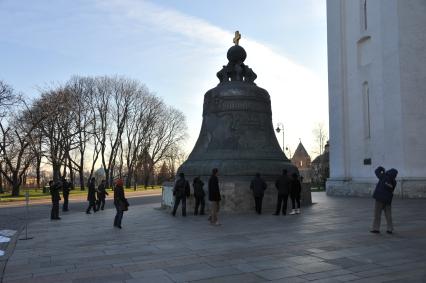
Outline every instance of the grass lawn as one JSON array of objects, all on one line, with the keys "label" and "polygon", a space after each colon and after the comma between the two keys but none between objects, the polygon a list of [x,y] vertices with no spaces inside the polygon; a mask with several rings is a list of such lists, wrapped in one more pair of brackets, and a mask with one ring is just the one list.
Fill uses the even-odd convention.
[{"label": "grass lawn", "polygon": [[[20,201],[24,201],[25,197],[26,189],[20,189],[20,195],[16,197],[11,196],[11,192],[0,193],[0,203],[5,202]],[[45,194],[42,189],[28,189],[29,197],[30,200],[35,200],[50,199],[50,194],[48,190]],[[80,190],[80,187],[76,187],[75,189],[70,191],[70,196],[77,196],[81,195],[82,196],[87,195],[87,188],[83,191]],[[145,190],[145,186],[138,186],[136,191],[140,191],[150,190],[161,189],[161,186],[148,186]],[[132,188],[125,188],[125,192],[134,192],[135,190]],[[109,189],[106,191],[112,195],[113,193],[111,189]],[[61,195],[62,198],[62,192]]]}]

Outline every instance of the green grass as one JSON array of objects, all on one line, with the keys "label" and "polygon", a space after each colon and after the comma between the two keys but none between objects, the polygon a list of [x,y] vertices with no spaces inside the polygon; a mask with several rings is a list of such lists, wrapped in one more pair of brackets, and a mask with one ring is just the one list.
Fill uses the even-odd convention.
[{"label": "green grass", "polygon": [[[25,194],[27,189],[20,189],[20,196],[11,196],[11,192],[0,193],[0,203],[4,202],[23,201],[26,199]],[[29,197],[30,200],[37,200],[50,199],[50,195],[49,191],[44,194],[42,189],[28,189]],[[70,191],[70,196],[87,195],[87,188],[83,191],[80,190],[80,187],[76,187],[75,189]],[[145,186],[138,186],[136,190],[137,191],[153,190],[162,188],[160,186],[148,186],[145,190]],[[125,188],[125,192],[134,192],[135,190],[132,188]],[[110,188],[106,191],[112,196],[113,192]]]},{"label": "green grass", "polygon": [[325,191],[325,187],[311,187],[311,192],[320,192]]}]

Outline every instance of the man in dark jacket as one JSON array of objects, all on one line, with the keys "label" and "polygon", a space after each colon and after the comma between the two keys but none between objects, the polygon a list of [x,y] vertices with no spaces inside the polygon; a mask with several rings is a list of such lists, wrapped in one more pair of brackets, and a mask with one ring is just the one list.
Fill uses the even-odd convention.
[{"label": "man in dark jacket", "polygon": [[89,203],[89,205],[86,211],[87,214],[90,214],[90,211],[92,208],[95,213],[97,211],[96,206],[96,188],[95,179],[96,178],[92,177],[89,182],[88,187],[88,194],[87,199]]},{"label": "man in dark jacket", "polygon": [[209,219],[211,224],[216,225],[220,225],[219,221],[218,220],[218,214],[220,206],[221,197],[219,187],[219,183],[217,175],[218,175],[218,170],[219,169],[215,168],[212,170],[212,174],[209,180],[208,192],[209,194],[209,201],[211,202],[211,206]]},{"label": "man in dark jacket", "polygon": [[200,214],[200,215],[204,215],[205,201],[205,193],[203,188],[204,184],[201,180],[200,177],[196,177],[193,181],[194,194],[195,200],[195,208],[194,215],[198,215],[198,209],[201,203]]},{"label": "man in dark jacket", "polygon": [[51,220],[57,220],[61,219],[59,216],[59,201],[61,200],[60,195],[60,189],[61,185],[60,182],[58,182],[50,181],[49,184],[52,203],[51,216]]},{"label": "man in dark jacket", "polygon": [[126,198],[125,197],[124,189],[123,187],[124,183],[122,179],[118,179],[115,183],[114,192],[114,205],[116,208],[116,214],[114,220],[114,227],[116,227],[120,229],[122,229],[121,225],[124,212],[128,210],[129,204]]},{"label": "man in dark jacket", "polygon": [[106,195],[108,195],[108,193],[106,190],[106,181],[104,180],[102,180],[100,185],[98,186],[97,191],[97,200],[96,202],[97,206],[97,210],[102,209],[100,210],[104,210]]},{"label": "man in dark jacket", "polygon": [[256,212],[260,215],[261,214],[262,206],[262,202],[264,195],[264,191],[266,190],[267,186],[266,182],[261,178],[259,173],[256,173],[256,174],[255,178],[251,181],[250,188],[252,190],[255,202],[255,208]]},{"label": "man in dark jacket", "polygon": [[173,195],[175,196],[175,201],[173,210],[172,215],[174,216],[176,215],[176,211],[178,207],[180,202],[182,201],[182,216],[186,216],[186,198],[190,196],[190,187],[188,182],[185,178],[183,173],[182,172],[179,174],[179,178],[175,183],[173,191]]},{"label": "man in dark jacket", "polygon": [[[297,173],[293,173],[292,176],[290,187],[290,196],[292,204],[292,212],[289,214],[293,215],[296,214],[300,214],[300,208],[301,188],[301,181],[299,181],[299,177]],[[297,208],[296,206],[297,203]]]},{"label": "man in dark jacket", "polygon": [[273,215],[278,215],[280,214],[281,206],[282,204],[282,214],[286,216],[288,198],[290,191],[290,179],[287,175],[287,171],[285,168],[282,172],[282,174],[278,179],[275,184],[276,188],[278,192],[277,201],[276,211]]},{"label": "man in dark jacket", "polygon": [[374,218],[371,233],[380,233],[381,214],[384,209],[384,211],[387,224],[387,233],[392,235],[393,231],[393,227],[391,211],[391,204],[394,190],[396,186],[396,177],[399,172],[395,169],[391,169],[387,171],[383,167],[379,166],[375,171],[376,176],[379,179],[372,197],[376,199],[375,205]]},{"label": "man in dark jacket", "polygon": [[71,187],[71,183],[69,182],[64,178],[62,180],[62,192],[64,200],[62,210],[65,212],[69,210],[68,207],[69,198],[69,194]]}]

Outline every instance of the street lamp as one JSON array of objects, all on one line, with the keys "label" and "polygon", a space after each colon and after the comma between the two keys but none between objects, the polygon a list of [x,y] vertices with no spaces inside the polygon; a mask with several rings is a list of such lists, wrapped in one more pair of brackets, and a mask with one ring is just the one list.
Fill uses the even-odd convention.
[{"label": "street lamp", "polygon": [[285,152],[284,137],[284,125],[282,123],[278,123],[277,126],[278,127],[274,130],[278,133],[280,133],[282,130],[283,140],[282,146],[283,148],[283,153]]}]

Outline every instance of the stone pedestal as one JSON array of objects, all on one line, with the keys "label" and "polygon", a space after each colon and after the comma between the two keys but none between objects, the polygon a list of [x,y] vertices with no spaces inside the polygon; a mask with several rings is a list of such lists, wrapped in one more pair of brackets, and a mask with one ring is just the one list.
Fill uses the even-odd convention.
[{"label": "stone pedestal", "polygon": [[[250,190],[250,181],[232,181],[228,180],[219,183],[222,199],[220,204],[221,206],[221,211],[232,212],[255,212],[255,205],[253,196]],[[270,213],[275,212],[277,201],[277,191],[275,187],[275,181],[267,181],[267,189],[264,196],[262,208],[262,211]],[[174,199],[172,193],[173,183],[167,183],[163,185],[162,203],[162,207],[171,209],[174,203]],[[309,205],[312,203],[310,187],[302,184],[301,205],[304,206]],[[191,215],[194,211],[195,205],[195,200],[193,196],[193,188],[191,183],[191,195],[187,200],[187,213]],[[206,212],[209,211],[210,204],[208,200],[208,190],[206,185],[204,189],[206,194]],[[289,196],[287,208],[288,208],[288,213],[291,209],[291,200]],[[203,179],[203,183],[207,184],[208,180]],[[182,207],[179,207],[178,212],[180,213]]]},{"label": "stone pedestal", "polygon": [[[377,182],[377,178],[366,178],[364,179],[352,179],[348,180],[342,179],[331,179],[327,180],[326,187],[327,195],[343,196],[371,197],[375,189]],[[397,184],[394,192],[394,196],[398,198],[426,198],[426,178],[397,178]]]}]

